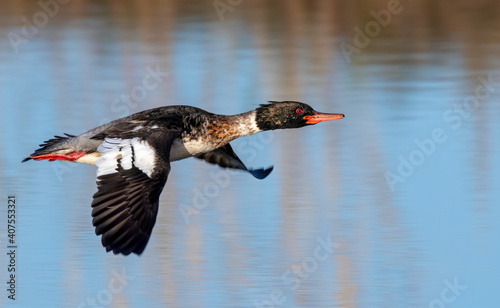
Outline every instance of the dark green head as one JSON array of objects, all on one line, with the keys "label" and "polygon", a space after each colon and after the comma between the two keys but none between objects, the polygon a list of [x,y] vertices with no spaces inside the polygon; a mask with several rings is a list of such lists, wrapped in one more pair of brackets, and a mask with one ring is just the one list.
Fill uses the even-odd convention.
[{"label": "dark green head", "polygon": [[260,130],[268,130],[294,128],[299,128],[308,125],[312,125],[324,121],[339,119],[343,118],[344,114],[330,114],[318,112],[308,105],[304,103],[292,101],[286,101],[280,102],[270,101],[269,104],[261,104],[259,108],[256,109],[256,123]]}]

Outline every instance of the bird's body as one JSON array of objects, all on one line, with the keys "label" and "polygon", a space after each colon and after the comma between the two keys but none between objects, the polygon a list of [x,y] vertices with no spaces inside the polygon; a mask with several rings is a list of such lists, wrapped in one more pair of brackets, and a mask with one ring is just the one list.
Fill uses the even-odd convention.
[{"label": "bird's body", "polygon": [[230,116],[214,114],[198,108],[189,106],[167,106],[143,111],[108,123],[90,130],[78,136],[68,135],[48,140],[37,150],[23,161],[43,159],[69,161],[88,164],[94,164],[98,167],[97,176],[98,192],[93,196],[92,209],[93,223],[96,228],[96,234],[102,234],[102,242],[108,251],[125,254],[133,253],[140,254],[145,248],[155,222],[158,209],[158,200],[170,170],[170,162],[192,157],[198,158],[223,167],[243,170],[248,172],[258,179],[263,179],[271,172],[273,168],[252,170],[247,168],[234,152],[229,143],[234,139],[267,130],[299,127],[324,121],[342,118],[342,114],[324,114],[316,112],[306,104],[295,102],[273,102],[248,112]]},{"label": "bird's body", "polygon": [[144,111],[108,123],[88,131],[78,136],[56,137],[55,143],[51,143],[35,152],[30,158],[37,160],[48,159],[66,160],[78,163],[93,164],[103,154],[97,150],[106,138],[119,138],[123,139],[138,138],[142,139],[158,130],[180,131],[180,135],[175,138],[171,147],[170,161],[181,160],[202,153],[209,152],[227,144],[236,138],[253,134],[261,131],[255,124],[255,110],[246,113],[230,116],[216,115],[195,107],[187,106],[167,106]]}]

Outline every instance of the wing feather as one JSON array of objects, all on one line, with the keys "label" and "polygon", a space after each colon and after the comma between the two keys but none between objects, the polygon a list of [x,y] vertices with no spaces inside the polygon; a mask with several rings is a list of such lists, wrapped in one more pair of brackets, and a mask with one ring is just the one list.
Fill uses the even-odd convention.
[{"label": "wing feather", "polygon": [[97,235],[102,235],[101,241],[106,250],[114,253],[127,255],[131,253],[141,254],[148,242],[157,217],[159,197],[167,179],[170,170],[169,157],[170,147],[180,132],[176,131],[164,131],[158,130],[145,139],[134,138],[128,139],[106,138],[98,150],[104,154],[95,162],[98,167],[97,176],[97,182],[98,190],[93,197],[92,210],[93,223]]},{"label": "wing feather", "polygon": [[224,146],[212,151],[205,153],[195,155],[196,158],[204,160],[209,163],[216,164],[222,167],[227,168],[238,169],[243,170],[248,172],[258,179],[263,179],[268,176],[273,169],[273,166],[266,169],[248,169],[235,153],[232,148],[230,144]]}]

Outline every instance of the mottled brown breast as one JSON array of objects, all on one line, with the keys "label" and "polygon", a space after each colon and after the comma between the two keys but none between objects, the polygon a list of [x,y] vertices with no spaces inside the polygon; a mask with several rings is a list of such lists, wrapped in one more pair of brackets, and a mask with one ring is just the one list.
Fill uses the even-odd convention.
[{"label": "mottled brown breast", "polygon": [[220,115],[213,115],[197,125],[192,125],[182,133],[180,138],[185,149],[188,152],[192,155],[196,155],[202,153],[207,153],[225,145],[236,138],[253,134],[259,131],[255,123],[255,111],[230,116]]},{"label": "mottled brown breast", "polygon": [[231,121],[226,118],[222,118],[220,119],[211,121],[208,125],[206,130],[206,134],[202,136],[203,139],[214,144],[217,147],[223,146],[235,139],[239,137],[239,131],[237,123],[234,123],[234,121]]}]

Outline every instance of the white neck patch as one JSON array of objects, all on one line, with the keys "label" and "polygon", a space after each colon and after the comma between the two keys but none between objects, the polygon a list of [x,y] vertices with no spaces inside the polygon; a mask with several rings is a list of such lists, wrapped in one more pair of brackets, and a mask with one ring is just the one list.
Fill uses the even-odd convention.
[{"label": "white neck patch", "polygon": [[242,120],[238,123],[238,127],[239,135],[242,136],[246,136],[251,135],[257,133],[261,131],[258,127],[256,121],[256,113],[255,111],[250,113],[241,119]]}]

